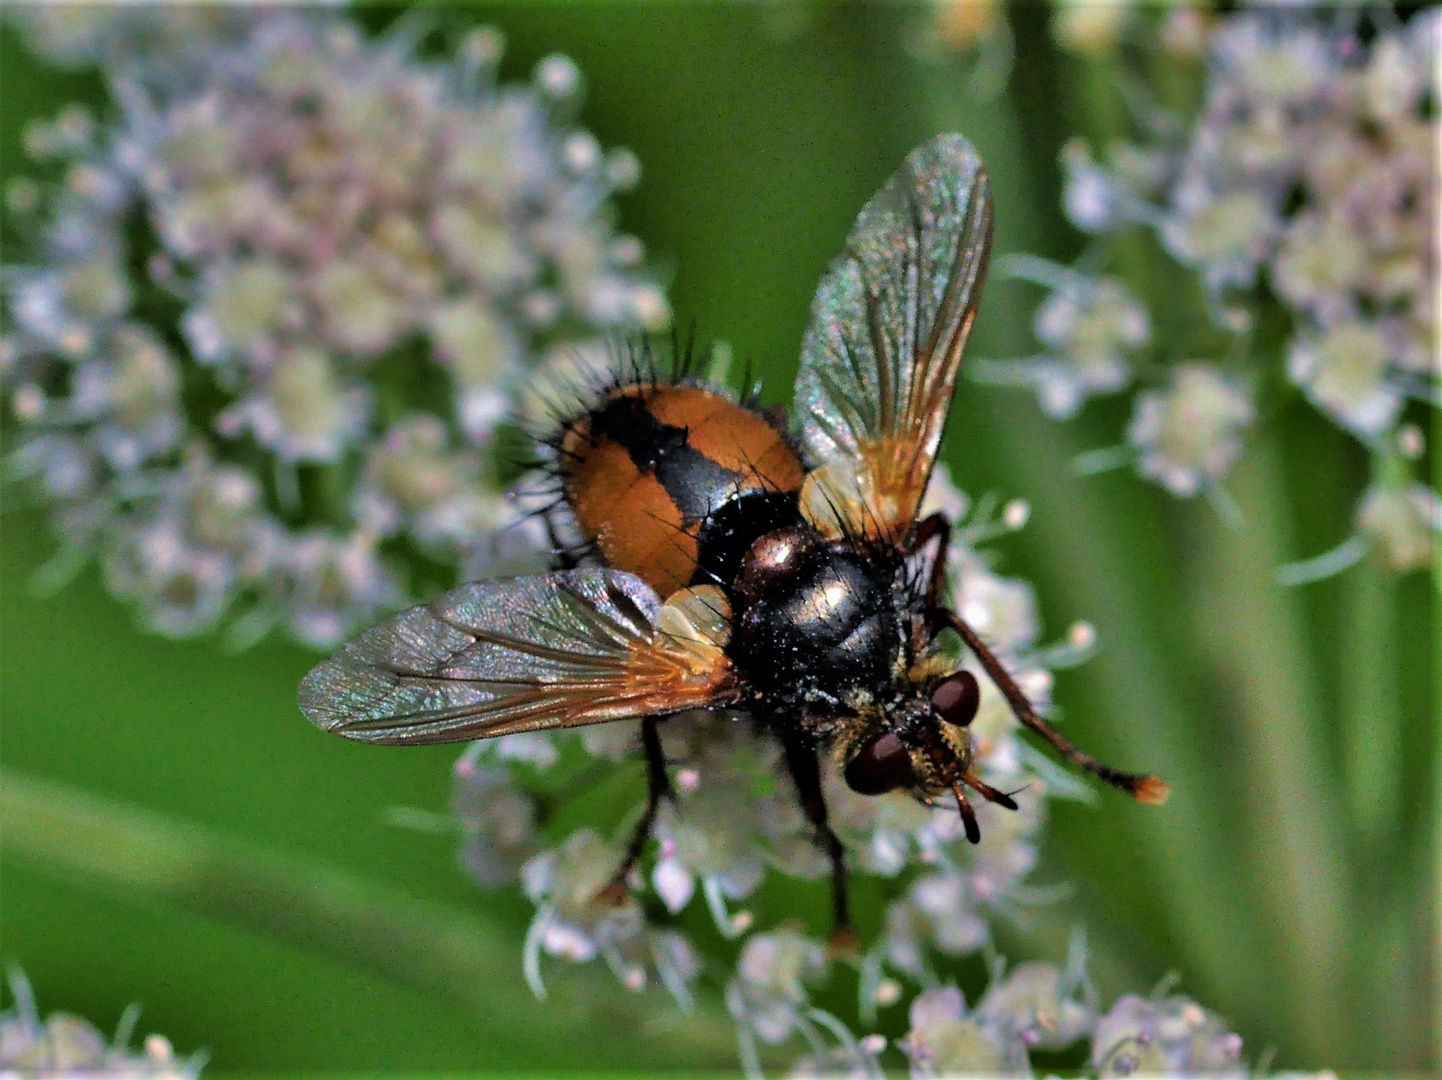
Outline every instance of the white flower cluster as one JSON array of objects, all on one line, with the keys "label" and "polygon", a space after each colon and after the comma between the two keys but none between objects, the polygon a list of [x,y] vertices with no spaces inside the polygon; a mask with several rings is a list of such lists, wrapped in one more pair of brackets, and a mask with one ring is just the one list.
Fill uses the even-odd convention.
[{"label": "white flower cluster", "polygon": [[63,5],[38,3],[13,5],[6,11],[6,21],[22,32],[29,49],[49,63],[67,69],[122,63],[152,64],[157,54],[177,58],[197,55],[197,46],[202,48],[241,31],[248,16],[241,5],[220,5],[183,1],[168,4],[161,19],[148,4]]},{"label": "white flower cluster", "polygon": [[114,1037],[109,1039],[85,1019],[58,1011],[41,1020],[28,979],[16,969],[8,976],[15,1002],[12,1008],[0,1013],[0,1076],[42,1076],[63,1080],[102,1076],[125,1080],[192,1080],[200,1074],[205,1055],[178,1058],[166,1037],[154,1034],[147,1036],[138,1050],[128,1047],[141,1011],[134,1004],[123,1014]]},{"label": "white flower cluster", "polygon": [[332,645],[413,591],[406,573],[423,564],[443,578],[540,567],[547,544],[504,494],[495,436],[541,356],[601,333],[664,326],[670,315],[662,290],[642,271],[640,242],[612,231],[609,196],[637,182],[637,161],[573,125],[581,74],[561,55],[542,60],[531,85],[497,85],[501,38],[490,28],[470,32],[451,61],[420,60],[404,25],[373,41],[346,18],[318,11],[233,10],[187,52],[130,52],[108,72],[119,119],[103,126],[77,107],[27,131],[27,151],[60,182],[13,181],[7,202],[34,238],[34,263],[8,271],[9,328],[0,348],[0,376],[13,417],[10,471],[32,478],[52,509],[68,568],[99,557],[111,590],[136,602],[148,627],[173,636],[206,632],[227,618],[237,639],[251,639],[277,625],[318,648]]},{"label": "white flower cluster", "polygon": [[[1025,963],[1006,971],[998,966],[984,995],[971,1010],[959,990],[950,986],[927,990],[910,1005],[910,1029],[901,1044],[915,1080],[962,1075],[1029,1078],[1034,1076],[1028,1055],[1032,1049],[1059,1050],[1087,1038],[1091,1046],[1086,1074],[1104,1080],[1133,1076],[1166,1078],[1211,1077],[1240,1080],[1257,1074],[1241,1060],[1242,1041],[1222,1019],[1184,996],[1169,994],[1165,983],[1148,998],[1125,994],[1104,1014],[1084,972],[1077,952],[1065,970],[1043,963]],[[1300,1074],[1274,1074],[1277,1079],[1304,1080]],[[1331,1073],[1311,1074],[1314,1080],[1336,1080]]]},{"label": "white flower cluster", "polygon": [[[1103,265],[1128,229],[1151,229],[1167,256],[1198,276],[1213,339],[1233,342],[1226,359],[1167,356],[1150,334],[1148,313],[1124,281],[1029,259],[1015,259],[1011,274],[1042,284],[1051,292],[1036,315],[1035,333],[1046,349],[1036,357],[980,367],[981,378],[1031,385],[1050,416],[1070,417],[1088,395],[1114,393],[1141,381],[1124,449],[1087,456],[1091,466],[1129,464],[1179,497],[1212,492],[1243,452],[1243,437],[1257,418],[1256,396],[1293,385],[1326,417],[1364,444],[1374,458],[1374,481],[1359,503],[1357,550],[1369,550],[1386,568],[1401,571],[1430,563],[1440,511],[1435,492],[1411,480],[1402,415],[1409,398],[1438,404],[1436,221],[1439,207],[1436,150],[1439,134],[1431,79],[1442,40],[1442,15],[1425,9],[1403,24],[1381,11],[1367,18],[1302,5],[1213,15],[1184,7],[1148,16],[1134,10],[1116,32],[1141,36],[1178,62],[1205,61],[1205,90],[1197,116],[1183,119],[1152,105],[1138,105],[1141,140],[1110,145],[1103,165],[1082,140],[1065,148],[1065,211],[1076,227],[1098,238],[1082,262]],[[1272,340],[1280,323],[1285,344]]]},{"label": "white flower cluster", "polygon": [[[805,986],[833,963],[822,943],[788,926],[761,933],[747,904],[770,873],[813,882],[822,897],[830,870],[786,776],[779,743],[741,715],[698,712],[666,718],[659,729],[675,795],[663,803],[628,904],[600,895],[618,866],[641,805],[616,826],[614,843],[588,827],[556,839],[542,832],[547,791],[574,786],[566,779],[586,773],[584,762],[636,756],[639,725],[613,722],[572,733],[528,733],[475,743],[457,763],[455,810],[463,836],[462,865],[483,886],[519,883],[538,908],[526,943],[524,971],[536,993],[545,992],[540,969],[546,956],[579,962],[602,958],[629,990],[660,982],[685,1004],[705,966],[696,947],[673,921],[694,904],[705,907],[721,936],[740,944],[739,966],[726,991],[746,1061],[759,1060],[759,1048],[800,1035],[816,1048],[829,1044],[846,1026],[811,1007]],[[1017,724],[995,685],[967,658],[982,687],[981,707],[972,725],[982,778],[1018,799],[1016,813],[985,802],[977,807],[982,843],[968,844],[954,804],[924,805],[903,792],[868,798],[850,791],[832,763],[822,776],[833,827],[845,844],[852,873],[886,879],[891,900],[880,937],[854,958],[865,1016],[900,999],[903,984],[936,985],[939,963],[992,948],[991,925],[997,917],[1019,920],[1048,893],[1027,884],[1047,796],[1087,797],[1087,789],[1017,737]],[[1025,524],[1027,505],[983,500],[973,508],[939,468],[923,512],[942,510],[961,523],[950,556],[951,605],[985,636],[1035,703],[1046,708],[1054,669],[1084,660],[1095,642],[1091,626],[1079,623],[1061,644],[1042,648],[1034,593],[1027,582],[998,575],[975,545]]]}]

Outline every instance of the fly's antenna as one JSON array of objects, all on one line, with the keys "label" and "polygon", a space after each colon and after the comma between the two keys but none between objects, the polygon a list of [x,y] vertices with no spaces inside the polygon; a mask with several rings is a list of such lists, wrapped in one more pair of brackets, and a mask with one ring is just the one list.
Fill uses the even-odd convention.
[{"label": "fly's antenna", "polygon": [[1001,663],[971,627],[955,613],[945,609],[939,609],[933,614],[958,633],[1006,699],[1013,713],[1022,724],[1047,740],[1063,758],[1133,796],[1139,802],[1155,805],[1164,804],[1170,793],[1170,786],[1158,776],[1127,773],[1107,765],[1081,750],[1053,728],[1035,712],[1026,696]]},{"label": "fly's antenna", "polygon": [[1018,805],[1013,798],[1011,793],[1003,792],[982,781],[969,771],[961,776],[960,782],[974,789],[989,801],[1002,806],[1007,809],[1015,811],[1019,809]]},{"label": "fly's antenna", "polygon": [[952,784],[952,788],[964,826],[967,839],[974,844],[979,843],[981,835],[975,812],[965,792],[961,779],[957,778]]},{"label": "fly's antenna", "polygon": [[982,781],[970,771],[962,771],[961,764],[952,750],[931,729],[922,732],[922,747],[939,774],[941,782],[950,788],[955,798],[968,841],[974,844],[980,843],[981,832],[974,808],[966,793],[965,787],[971,787],[989,801],[1015,812],[1019,806],[1011,796]]}]

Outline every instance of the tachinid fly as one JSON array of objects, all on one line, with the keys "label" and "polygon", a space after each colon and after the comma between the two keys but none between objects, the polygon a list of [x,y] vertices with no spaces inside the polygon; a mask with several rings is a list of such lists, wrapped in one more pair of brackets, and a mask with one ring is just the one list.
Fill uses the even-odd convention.
[{"label": "tachinid fly", "polygon": [[657,727],[669,714],[700,708],[739,710],[780,742],[803,809],[832,861],[837,939],[850,936],[843,847],[828,824],[818,755],[832,754],[848,786],[868,796],[903,789],[927,801],[942,794],[954,799],[973,843],[980,834],[969,793],[1015,810],[1014,800],[976,776],[969,726],[980,702],[976,678],[947,658],[937,639],[947,628],[959,634],[1024,725],[1047,740],[1062,757],[1146,802],[1162,802],[1169,791],[1163,780],[1114,770],[1077,749],[1048,725],[974,630],[941,602],[951,523],[938,514],[919,519],[989,257],[993,209],[982,162],[964,137],[944,134],[917,148],[860,213],[845,247],[818,287],[804,344],[789,428],[719,388],[690,381],[622,380],[566,419],[549,441],[562,497],[556,509],[582,545],[560,550],[555,573],[468,584],[384,621],[317,666],[300,685],[300,708],[319,726],[355,740],[421,745],[639,718],[650,783],[646,812],[608,890],[620,901],[670,784]]}]

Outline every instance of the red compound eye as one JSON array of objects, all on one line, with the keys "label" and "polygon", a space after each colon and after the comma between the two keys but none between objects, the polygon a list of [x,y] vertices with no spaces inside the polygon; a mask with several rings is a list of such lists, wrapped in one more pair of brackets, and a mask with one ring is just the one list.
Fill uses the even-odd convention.
[{"label": "red compound eye", "polygon": [[914,783],[909,752],[895,733],[888,732],[865,746],[845,767],[844,778],[849,788],[863,795],[879,795]]},{"label": "red compound eye", "polygon": [[964,727],[970,724],[975,717],[979,707],[980,691],[976,678],[968,671],[962,670],[947,678],[936,687],[932,695],[932,707],[942,721],[955,726]]}]

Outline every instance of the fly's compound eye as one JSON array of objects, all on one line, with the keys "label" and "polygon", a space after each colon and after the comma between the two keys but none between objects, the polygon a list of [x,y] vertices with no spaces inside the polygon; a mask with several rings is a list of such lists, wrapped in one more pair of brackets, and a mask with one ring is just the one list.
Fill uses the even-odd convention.
[{"label": "fly's compound eye", "polygon": [[942,721],[957,727],[967,727],[976,716],[980,701],[979,683],[971,672],[963,670],[956,673],[941,682],[933,691],[931,701],[933,709]]},{"label": "fly's compound eye", "polygon": [[914,783],[909,752],[896,734],[888,732],[863,747],[844,768],[844,779],[851,790],[864,795],[880,795]]}]

